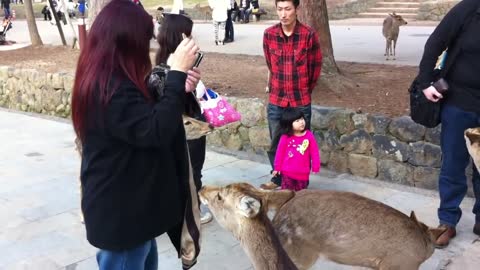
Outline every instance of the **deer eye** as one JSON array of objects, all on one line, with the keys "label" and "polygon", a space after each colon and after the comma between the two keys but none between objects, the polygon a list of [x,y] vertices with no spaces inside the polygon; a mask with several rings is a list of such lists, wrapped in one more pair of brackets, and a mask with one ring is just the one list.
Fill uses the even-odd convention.
[{"label": "deer eye", "polygon": [[184,125],[188,125],[193,124],[189,121],[184,121]]},{"label": "deer eye", "polygon": [[221,198],[220,193],[217,193],[217,200],[222,200],[222,196]]}]

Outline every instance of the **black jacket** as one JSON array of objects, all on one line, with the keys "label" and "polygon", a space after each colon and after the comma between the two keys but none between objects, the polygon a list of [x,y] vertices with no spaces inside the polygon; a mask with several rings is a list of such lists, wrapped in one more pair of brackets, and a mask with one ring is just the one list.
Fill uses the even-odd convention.
[{"label": "black jacket", "polygon": [[427,41],[422,59],[420,63],[419,81],[421,89],[427,88],[433,80],[434,75],[433,70],[437,59],[444,50],[448,48],[447,59],[445,66],[448,67],[446,76],[445,76],[450,86],[449,92],[445,94],[445,102],[467,111],[471,111],[480,113],[480,11],[480,0],[463,0],[451,9],[436,28]]},{"label": "black jacket", "polygon": [[184,214],[188,177],[188,163],[184,129],[181,117],[185,103],[185,87],[186,73],[171,71],[168,76],[165,86],[165,94],[158,102],[149,103],[130,81],[122,81],[105,110],[101,122],[88,130],[83,145],[83,152],[81,170],[81,178],[83,191],[82,208],[84,215],[88,241],[96,247],[109,250],[118,250],[129,249],[166,232],[177,234],[174,243],[178,249],[180,228]]}]

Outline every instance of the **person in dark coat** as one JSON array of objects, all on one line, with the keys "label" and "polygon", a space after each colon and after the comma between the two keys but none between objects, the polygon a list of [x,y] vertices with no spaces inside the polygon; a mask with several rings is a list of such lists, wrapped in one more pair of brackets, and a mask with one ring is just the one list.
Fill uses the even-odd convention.
[{"label": "person in dark coat", "polygon": [[[460,220],[462,213],[460,205],[467,192],[467,180],[465,172],[470,159],[465,143],[464,132],[467,128],[480,127],[480,121],[480,64],[480,0],[463,0],[451,9],[439,24],[426,42],[423,56],[421,61],[418,79],[427,99],[433,102],[443,101],[441,116],[441,138],[442,160],[439,182],[440,205],[438,209],[438,215],[440,227],[446,230],[436,241],[437,247],[445,247],[456,234],[456,226]],[[434,69],[437,59],[447,48],[447,57],[445,65],[447,72],[444,77],[449,85],[448,91],[442,95],[431,85],[434,80]],[[477,169],[473,166],[472,182],[474,194],[476,199],[473,209],[475,216],[474,234],[480,235],[480,177]]]},{"label": "person in dark coat", "polygon": [[167,233],[182,259],[184,268],[188,268],[195,264],[199,251],[199,221],[197,197],[192,177],[182,117],[186,98],[185,92],[193,91],[200,78],[199,73],[191,70],[199,49],[192,39],[184,39],[176,48],[170,71],[165,83],[165,96],[156,101],[147,89],[146,78],[150,71],[149,44],[153,31],[151,16],[141,7],[128,0],[115,0],[104,6],[89,31],[89,37],[78,61],[72,99],[72,117],[74,129],[83,146],[80,176],[83,194],[81,203],[85,223],[87,240],[99,250],[96,257],[100,270],[155,270],[159,267],[155,237]]}]

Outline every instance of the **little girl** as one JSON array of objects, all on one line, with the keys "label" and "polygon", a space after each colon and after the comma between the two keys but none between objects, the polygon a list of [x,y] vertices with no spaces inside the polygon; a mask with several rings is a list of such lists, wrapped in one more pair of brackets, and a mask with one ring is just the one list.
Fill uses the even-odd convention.
[{"label": "little girl", "polygon": [[310,170],[314,173],[318,173],[320,169],[320,156],[317,143],[312,132],[306,129],[306,124],[304,114],[300,110],[293,108],[289,108],[284,111],[280,122],[281,128],[281,135],[275,158],[273,176],[281,173],[282,181],[281,188],[296,191],[308,188],[309,178]]}]

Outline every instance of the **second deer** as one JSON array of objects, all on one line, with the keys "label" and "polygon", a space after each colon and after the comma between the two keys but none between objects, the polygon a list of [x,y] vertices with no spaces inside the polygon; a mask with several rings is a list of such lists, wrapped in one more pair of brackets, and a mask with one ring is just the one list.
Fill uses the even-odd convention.
[{"label": "second deer", "polygon": [[[433,254],[434,250],[433,240],[445,230],[430,228],[418,220],[413,212],[410,217],[382,203],[349,192],[314,190],[303,190],[295,194],[290,191],[261,191],[244,182],[223,187],[204,187],[199,194],[202,201],[209,207],[219,224],[231,232],[241,243],[256,269],[267,269],[271,270],[288,269],[309,269],[320,256],[332,261],[343,264],[367,267],[380,270],[417,270],[421,264]],[[278,209],[273,221],[273,227],[266,215],[268,209]],[[293,261],[294,267],[289,261]]]},{"label": "second deer", "polygon": [[390,56],[393,56],[393,60],[395,60],[396,50],[396,45],[400,30],[400,26],[408,24],[406,23],[408,22],[404,20],[401,15],[398,15],[394,12],[388,15],[388,17],[384,19],[382,33],[386,40],[386,46],[384,55],[388,61]]}]

